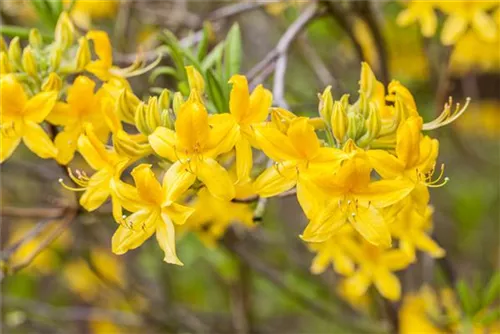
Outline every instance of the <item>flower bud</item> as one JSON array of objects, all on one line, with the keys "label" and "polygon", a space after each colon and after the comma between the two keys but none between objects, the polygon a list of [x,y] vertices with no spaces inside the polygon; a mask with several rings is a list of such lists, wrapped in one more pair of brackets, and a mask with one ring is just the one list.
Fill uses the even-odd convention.
[{"label": "flower bud", "polygon": [[180,109],[180,106],[184,103],[184,99],[181,93],[180,92],[176,92],[174,95],[173,100],[173,109],[174,115],[178,115],[177,114]]},{"label": "flower bud", "polygon": [[138,129],[140,133],[147,136],[151,134],[151,130],[146,123],[145,117],[146,109],[144,102],[141,102],[137,107],[135,114],[135,118],[134,119],[136,128]]},{"label": "flower bud", "polygon": [[358,142],[359,147],[363,147],[370,144],[371,141],[375,139],[379,135],[382,125],[382,121],[380,116],[380,112],[377,109],[375,103],[370,103],[369,109],[370,109],[368,118],[365,122],[366,126],[366,133],[362,136]]},{"label": "flower bud", "polygon": [[333,105],[333,110],[331,116],[331,126],[332,132],[337,142],[342,143],[346,134],[348,126],[348,121],[346,111],[343,105],[340,101],[336,101]]},{"label": "flower bud", "polygon": [[43,39],[38,29],[34,28],[35,29],[31,29],[29,33],[29,43],[32,48],[38,49],[42,47],[43,43]]},{"label": "flower bud", "polygon": [[29,76],[36,77],[38,76],[37,66],[36,61],[31,48],[32,47],[28,46],[23,50],[22,59],[22,66],[24,70]]},{"label": "flower bud", "polygon": [[0,52],[7,52],[8,48],[6,43],[2,35],[0,35]]},{"label": "flower bud", "polygon": [[62,87],[62,82],[61,78],[55,73],[53,72],[52,71],[42,85],[42,91],[48,92],[49,91],[59,91]]},{"label": "flower bud", "polygon": [[153,97],[149,99],[148,104],[146,111],[145,117],[146,123],[150,129],[154,131],[160,124],[161,120],[160,119],[160,113],[158,107],[158,99],[155,97]]},{"label": "flower bud", "polygon": [[186,66],[186,70],[190,89],[192,90],[196,90],[200,96],[204,93],[204,80],[201,74],[192,66]]},{"label": "flower bud", "polygon": [[58,45],[64,50],[68,49],[72,45],[74,38],[74,27],[69,16],[67,12],[63,12],[60,16],[56,25],[55,32],[55,40]]},{"label": "flower bud", "polygon": [[353,112],[349,112],[347,115],[347,137],[352,139],[355,140],[364,132],[364,120],[361,115]]},{"label": "flower bud", "polygon": [[58,48],[54,48],[51,52],[49,61],[51,70],[54,71],[58,70],[59,67],[61,62],[62,54],[62,50]]},{"label": "flower bud", "polygon": [[128,123],[133,124],[135,123],[135,115],[136,109],[140,101],[132,92],[124,88],[118,97],[117,104],[117,112],[121,120]]},{"label": "flower bud", "polygon": [[163,89],[159,97],[158,98],[158,107],[160,111],[167,110],[170,108],[170,93],[168,89]]},{"label": "flower bud", "polygon": [[142,143],[132,139],[125,131],[121,130],[113,135],[113,144],[116,151],[119,155],[125,156],[136,159],[147,155],[151,153],[152,149],[150,145],[146,141]]},{"label": "flower bud", "polygon": [[79,71],[83,71],[87,65],[91,60],[91,54],[89,46],[88,39],[84,37],[81,37],[78,42],[79,42],[79,46],[77,50],[76,59],[76,70]]},{"label": "flower bud", "polygon": [[331,86],[327,86],[320,98],[319,108],[319,112],[324,121],[328,124],[328,123],[331,118],[332,113],[333,109],[333,100],[331,92]]},{"label": "flower bud", "polygon": [[0,52],[0,74],[3,75],[7,74],[12,72],[8,57],[6,52],[5,51],[1,51],[3,52]]},{"label": "flower bud", "polygon": [[15,36],[11,41],[9,45],[8,52],[9,59],[11,63],[15,65],[15,67],[21,68],[21,50],[19,37]]}]

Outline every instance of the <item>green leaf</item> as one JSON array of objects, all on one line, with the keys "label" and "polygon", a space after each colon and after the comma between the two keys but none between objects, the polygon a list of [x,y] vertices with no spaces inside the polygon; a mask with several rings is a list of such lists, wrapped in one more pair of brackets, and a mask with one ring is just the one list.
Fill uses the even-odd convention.
[{"label": "green leaf", "polygon": [[31,0],[31,3],[35,11],[42,22],[45,25],[50,28],[54,28],[57,22],[57,17],[54,21],[54,19],[51,6],[47,1],[43,0]]},{"label": "green leaf", "polygon": [[51,0],[46,2],[48,3],[48,4],[51,9],[52,16],[56,23],[58,19],[63,10],[63,2],[60,0]]},{"label": "green leaf", "polygon": [[159,67],[152,71],[152,72],[149,78],[149,84],[153,84],[157,78],[161,75],[168,75],[173,77],[177,79],[178,74],[177,73],[176,69],[168,66],[161,66],[163,67]]},{"label": "green leaf", "polygon": [[487,286],[483,295],[482,302],[482,306],[486,307],[492,304],[495,300],[500,298],[500,273],[496,273],[490,280]]},{"label": "green leaf", "polygon": [[[195,67],[198,72],[200,72],[200,74],[203,74],[203,69],[202,71],[201,65],[197,58],[188,50],[184,50],[183,53],[185,57],[186,57],[188,61],[188,65],[191,65]],[[187,74],[186,75],[187,77]]]},{"label": "green leaf", "polygon": [[201,63],[201,67],[204,72],[211,68],[216,64],[220,64],[221,62],[224,49],[224,42],[219,42],[221,43],[217,44],[203,60]]},{"label": "green leaf", "polygon": [[185,80],[186,78],[184,67],[184,60],[183,51],[177,39],[173,33],[167,30],[165,30],[159,37],[161,41],[163,41],[168,47],[169,53],[173,61],[176,66],[179,80]]},{"label": "green leaf", "polygon": [[226,38],[225,51],[224,55],[225,69],[225,79],[229,80],[232,75],[239,73],[241,65],[242,51],[242,46],[240,30],[239,26],[236,22],[230,30]]},{"label": "green leaf", "polygon": [[220,82],[216,77],[212,69],[209,69],[207,72],[208,94],[210,99],[214,104],[216,108],[218,113],[222,113],[227,111],[227,105]]},{"label": "green leaf", "polygon": [[458,294],[460,300],[464,311],[466,315],[473,316],[477,308],[477,299],[473,294],[471,290],[468,286],[466,282],[462,280],[461,280],[457,283],[456,287]]},{"label": "green leaf", "polygon": [[477,318],[477,322],[478,322],[484,326],[488,326],[500,320],[500,309],[498,308],[496,309],[495,309],[485,313]]},{"label": "green leaf", "polygon": [[199,62],[201,62],[207,54],[208,50],[209,43],[210,27],[210,23],[206,22],[205,22],[203,26],[203,36],[198,46],[197,53],[197,58]]},{"label": "green leaf", "polygon": [[[1,25],[0,28],[0,34],[11,37],[15,37],[17,36],[22,39],[27,39],[29,38],[30,28],[26,28],[22,27],[6,25]],[[53,36],[41,33],[44,42],[50,42],[53,40]]]}]

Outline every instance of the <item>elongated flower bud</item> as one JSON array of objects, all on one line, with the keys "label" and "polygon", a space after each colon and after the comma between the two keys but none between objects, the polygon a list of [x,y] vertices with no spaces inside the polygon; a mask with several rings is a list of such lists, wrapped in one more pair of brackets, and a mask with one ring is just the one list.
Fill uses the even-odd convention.
[{"label": "elongated flower bud", "polygon": [[0,35],[0,52],[7,52],[8,48],[6,43],[2,35]]},{"label": "elongated flower bud", "polygon": [[48,92],[49,91],[59,91],[62,87],[62,81],[61,79],[56,73],[52,72],[45,81],[42,86],[42,91]]},{"label": "elongated flower bud", "polygon": [[158,98],[158,107],[160,111],[167,110],[170,108],[170,92],[168,89],[164,89]]},{"label": "elongated flower bud", "polygon": [[0,52],[0,74],[4,75],[12,72],[11,67],[10,65],[8,56],[6,52],[5,51],[1,51],[3,52]]},{"label": "elongated flower bud", "polygon": [[349,112],[347,115],[347,137],[352,139],[355,140],[363,133],[364,129],[364,120],[361,115],[354,112]]},{"label": "elongated flower bud", "polygon": [[77,71],[83,71],[87,65],[91,60],[91,55],[89,46],[88,39],[82,36],[79,40],[79,46],[77,50],[76,59],[76,67]]},{"label": "elongated flower bud", "polygon": [[346,111],[343,106],[341,102],[336,101],[333,105],[333,110],[331,116],[331,124],[332,132],[337,142],[342,143],[346,134],[348,126],[348,121]]},{"label": "elongated flower bud", "polygon": [[37,77],[38,75],[37,66],[36,61],[31,48],[32,47],[28,46],[23,50],[22,59],[22,66],[25,72],[29,75],[33,77]]},{"label": "elongated flower bud", "polygon": [[8,52],[9,59],[11,63],[15,65],[15,67],[20,68],[22,67],[21,62],[21,49],[19,37],[15,36],[12,40],[9,45]]},{"label": "elongated flower bud", "polygon": [[64,12],[60,15],[55,30],[55,40],[58,45],[64,50],[68,49],[72,45],[74,38],[74,27],[69,17],[68,13]]},{"label": "elongated flower bud", "polygon": [[333,103],[334,105],[333,98],[331,92],[331,86],[328,86],[324,91],[320,97],[319,110],[319,112],[324,121],[328,124],[331,118],[332,113],[333,109]]},{"label": "elongated flower bud", "polygon": [[196,90],[200,96],[204,93],[204,85],[205,85],[203,77],[193,66],[186,66],[186,70],[189,84],[191,90]]},{"label": "elongated flower bud", "polygon": [[39,30],[34,28],[35,29],[31,29],[29,35],[29,43],[31,47],[37,49],[41,48],[43,44],[43,40]]},{"label": "elongated flower bud", "polygon": [[123,89],[118,98],[117,103],[117,111],[119,116],[121,120],[128,123],[133,124],[135,123],[135,115],[136,109],[140,101],[133,93],[126,89]]},{"label": "elongated flower bud", "polygon": [[184,103],[184,99],[181,93],[180,92],[176,92],[174,95],[173,100],[173,109],[174,115],[178,115],[177,114],[180,109],[180,106]]},{"label": "elongated flower bud", "polygon": [[51,52],[49,61],[50,63],[50,67],[52,71],[57,71],[59,68],[61,62],[62,56],[62,50],[58,48],[54,48]]},{"label": "elongated flower bud", "polygon": [[366,131],[364,135],[359,139],[358,144],[361,147],[371,144],[369,143],[376,138],[379,134],[382,126],[382,122],[379,111],[374,103],[370,103],[369,108],[370,109],[368,118],[365,122],[366,127]]}]

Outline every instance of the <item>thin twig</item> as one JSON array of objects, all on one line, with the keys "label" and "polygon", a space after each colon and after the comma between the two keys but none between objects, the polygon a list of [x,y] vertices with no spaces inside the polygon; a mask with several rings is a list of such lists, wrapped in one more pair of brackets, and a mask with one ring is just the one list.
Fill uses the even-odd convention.
[{"label": "thin twig", "polygon": [[60,218],[63,214],[65,208],[45,208],[41,207],[33,208],[35,207],[29,208],[23,208],[6,206],[2,206],[0,211],[2,217],[8,217],[31,218],[44,218],[49,219]]},{"label": "thin twig", "polygon": [[[255,195],[244,198],[235,198],[231,201],[234,203],[250,203],[258,201],[260,197],[258,195]],[[280,198],[296,195],[296,188],[293,188],[278,195],[273,197]]]}]

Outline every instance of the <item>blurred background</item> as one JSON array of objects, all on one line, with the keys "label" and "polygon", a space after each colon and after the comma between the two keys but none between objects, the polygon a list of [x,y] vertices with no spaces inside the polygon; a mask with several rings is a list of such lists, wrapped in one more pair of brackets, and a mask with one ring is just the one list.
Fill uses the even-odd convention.
[{"label": "blurred background", "polygon": [[[61,188],[57,180],[65,175],[55,162],[40,159],[21,147],[9,161],[1,166],[1,231],[2,259],[19,265],[20,271],[2,278],[2,330],[6,333],[335,333],[384,332],[386,315],[381,299],[373,302],[379,308],[369,308],[367,300],[348,303],[335,288],[336,276],[331,268],[321,275],[312,275],[309,269],[313,255],[298,237],[307,222],[294,198],[271,199],[263,218],[251,231],[240,227],[228,231],[218,242],[203,237],[203,232],[183,235],[178,254],[186,266],[180,267],[167,265],[161,261],[161,251],[152,239],[140,248],[123,256],[116,256],[110,252],[111,237],[116,227],[106,206],[93,213],[80,214],[70,225],[58,219],[65,204],[73,200],[73,194]],[[442,46],[438,37],[423,38],[417,23],[403,28],[397,25],[396,18],[405,5],[397,1],[371,2],[336,2],[308,25],[290,46],[286,76],[285,95],[290,109],[297,114],[313,115],[317,114],[318,94],[329,84],[336,99],[346,92],[356,99],[361,61],[368,61],[381,81],[399,79],[414,95],[420,113],[427,122],[440,114],[449,95],[462,104],[468,96],[473,100],[465,114],[451,125],[430,134],[440,140],[439,162],[445,164],[445,175],[451,179],[447,186],[431,190],[435,226],[434,237],[447,252],[446,263],[438,264],[428,256],[420,255],[419,261],[400,274],[405,292],[417,290],[423,283],[437,284],[443,280],[443,270],[470,283],[480,285],[499,269],[500,75],[500,40],[483,46],[468,40],[451,47]],[[112,39],[115,62],[121,66],[130,65],[138,51],[144,55],[159,45],[155,35],[166,28],[187,44],[206,23],[210,21],[210,48],[225,37],[233,23],[238,22],[241,28],[243,52],[242,72],[247,73],[273,50],[285,32],[309,3],[305,1],[268,2],[192,1],[76,1],[70,14],[80,31],[91,28],[106,30]],[[0,2],[1,23],[45,30],[43,22],[38,19],[30,1],[9,0]],[[175,84],[163,75],[148,83],[148,74],[130,80],[136,96],[147,97],[151,86],[175,89]],[[237,208],[221,208],[221,215],[211,219],[227,224],[223,211]],[[272,88],[272,75],[262,81],[267,88]],[[43,233],[32,233],[35,226],[42,226]],[[46,247],[44,241],[60,235]],[[369,312],[372,317],[359,317]]]}]

